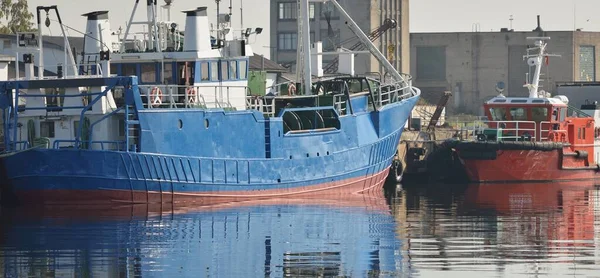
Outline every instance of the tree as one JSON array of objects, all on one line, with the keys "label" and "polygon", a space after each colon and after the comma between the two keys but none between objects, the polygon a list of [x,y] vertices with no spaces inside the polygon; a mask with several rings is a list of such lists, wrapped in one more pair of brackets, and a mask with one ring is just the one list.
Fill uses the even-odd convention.
[{"label": "tree", "polygon": [[0,22],[0,33],[5,34],[14,34],[20,32],[35,31],[35,29],[32,21],[34,17],[33,13],[28,10],[27,0],[1,0],[0,5],[0,19],[2,19]]}]

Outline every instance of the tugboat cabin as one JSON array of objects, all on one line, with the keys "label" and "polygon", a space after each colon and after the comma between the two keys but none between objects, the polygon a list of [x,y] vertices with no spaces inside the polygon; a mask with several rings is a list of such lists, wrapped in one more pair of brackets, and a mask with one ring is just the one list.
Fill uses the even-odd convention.
[{"label": "tugboat cabin", "polygon": [[484,130],[483,134],[478,136],[478,140],[513,141],[545,141],[552,140],[551,131],[566,131],[565,137],[570,142],[583,141],[588,137],[593,138],[594,132],[593,122],[590,126],[588,122],[594,120],[584,113],[568,105],[568,99],[564,96],[558,96],[546,98],[508,97],[499,96],[490,100],[484,104],[485,113],[489,122],[487,124],[489,128]]}]

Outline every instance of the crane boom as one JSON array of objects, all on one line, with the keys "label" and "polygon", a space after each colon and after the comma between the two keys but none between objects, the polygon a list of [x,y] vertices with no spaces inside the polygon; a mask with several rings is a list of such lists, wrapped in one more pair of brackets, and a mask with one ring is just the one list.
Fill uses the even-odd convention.
[{"label": "crane boom", "polygon": [[[373,42],[379,38],[383,33],[389,30],[397,27],[397,23],[396,20],[387,18],[382,25],[371,32],[368,37],[371,42]],[[335,56],[335,58],[328,64],[323,69],[324,73],[335,73],[339,64],[339,56]],[[357,51],[364,50],[365,47],[363,43],[359,41],[348,49],[352,51]]]},{"label": "crane boom", "polygon": [[348,14],[343,8],[337,0],[324,0],[332,3],[339,11],[342,16],[346,19],[346,23],[350,29],[367,48],[372,55],[382,64],[386,72],[389,73],[394,80],[407,84],[407,81],[393,66],[379,50],[370,40],[368,36],[364,33],[356,23]]}]

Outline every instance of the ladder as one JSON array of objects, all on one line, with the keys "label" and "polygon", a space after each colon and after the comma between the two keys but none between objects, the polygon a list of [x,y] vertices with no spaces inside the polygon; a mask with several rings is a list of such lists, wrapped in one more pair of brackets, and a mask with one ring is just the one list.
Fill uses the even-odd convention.
[{"label": "ladder", "polygon": [[132,105],[127,104],[125,107],[125,119],[126,150],[131,151],[138,152],[140,144],[139,139],[139,134],[140,130],[139,125],[139,121],[135,107]]}]

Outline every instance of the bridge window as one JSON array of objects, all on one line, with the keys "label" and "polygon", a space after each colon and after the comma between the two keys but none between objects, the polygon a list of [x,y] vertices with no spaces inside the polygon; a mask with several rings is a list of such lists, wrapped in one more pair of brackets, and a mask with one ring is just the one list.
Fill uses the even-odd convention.
[{"label": "bridge window", "polygon": [[164,84],[173,84],[173,64],[171,63],[164,63],[163,72],[163,80]]},{"label": "bridge window", "polygon": [[527,115],[525,109],[521,107],[517,108],[510,108],[510,112],[512,120],[515,121],[522,121],[527,120]]},{"label": "bridge window", "polygon": [[210,80],[213,81],[219,81],[218,63],[216,62],[211,62],[210,65],[210,73],[211,71]]},{"label": "bridge window", "polygon": [[143,63],[145,64],[141,64],[141,82],[144,83],[156,83],[156,67],[154,63]]},{"label": "bridge window", "polygon": [[241,61],[239,61],[239,78],[242,79],[247,79],[247,61],[243,60]]},{"label": "bridge window", "polygon": [[136,75],[136,65],[134,64],[122,64],[122,74],[123,76],[127,76]]},{"label": "bridge window", "polygon": [[238,79],[237,74],[237,62],[235,61],[230,61],[229,67],[230,65],[229,72],[229,79],[233,80]]},{"label": "bridge window", "polygon": [[543,121],[547,121],[548,119],[548,108],[544,107],[532,107],[531,110],[532,116],[532,120],[538,122]]},{"label": "bridge window", "polygon": [[202,62],[201,65],[200,76],[201,74],[201,81],[208,81],[210,80],[209,64],[206,62]]},{"label": "bridge window", "polygon": [[493,121],[505,121],[506,119],[506,108],[501,107],[498,107],[494,108],[489,108],[490,112]]},{"label": "bridge window", "polygon": [[221,61],[221,80],[228,80],[228,62],[226,61]]}]

